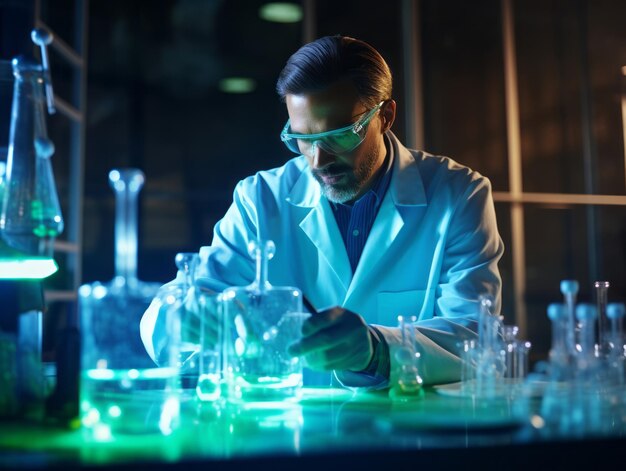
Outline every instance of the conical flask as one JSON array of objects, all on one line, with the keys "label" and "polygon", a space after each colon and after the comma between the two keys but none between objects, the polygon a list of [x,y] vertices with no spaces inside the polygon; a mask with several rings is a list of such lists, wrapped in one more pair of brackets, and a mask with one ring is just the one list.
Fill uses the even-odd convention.
[{"label": "conical flask", "polygon": [[54,152],[54,146],[47,134],[46,124],[44,82],[42,67],[33,61],[20,57],[12,61],[13,72],[15,80],[6,173],[0,220],[0,231],[6,244],[25,255],[51,257],[53,246],[52,242],[63,230],[63,221],[55,184],[50,158]]},{"label": "conical flask", "polygon": [[273,241],[252,241],[249,246],[249,254],[256,263],[256,278],[249,286],[228,288],[223,292],[224,318],[224,336],[225,378],[228,389],[228,400],[233,402],[299,400],[302,383],[302,364],[299,358],[291,356],[288,352],[288,347],[301,338],[302,323],[307,315],[302,311],[302,294],[298,288],[287,286],[273,286],[268,279],[268,261],[274,256],[275,248]]}]

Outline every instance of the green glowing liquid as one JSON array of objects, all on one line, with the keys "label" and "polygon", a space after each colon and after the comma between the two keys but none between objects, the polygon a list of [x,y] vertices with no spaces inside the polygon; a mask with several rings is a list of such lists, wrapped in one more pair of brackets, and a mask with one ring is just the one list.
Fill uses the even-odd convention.
[{"label": "green glowing liquid", "polygon": [[203,374],[199,376],[196,392],[200,400],[205,401],[213,401],[218,399],[221,395],[220,374]]},{"label": "green glowing liquid", "polygon": [[152,368],[139,370],[122,370],[94,369],[83,372],[81,380],[81,422],[89,438],[96,441],[113,441],[119,434],[130,434],[134,435],[150,433],[169,434],[178,423],[179,405],[176,389],[177,370],[173,368]]},{"label": "green glowing liquid", "polygon": [[268,401],[299,400],[302,386],[302,373],[293,373],[288,375],[278,376],[271,376],[239,375],[234,378],[234,382],[231,386],[230,397],[238,400],[249,401]]}]

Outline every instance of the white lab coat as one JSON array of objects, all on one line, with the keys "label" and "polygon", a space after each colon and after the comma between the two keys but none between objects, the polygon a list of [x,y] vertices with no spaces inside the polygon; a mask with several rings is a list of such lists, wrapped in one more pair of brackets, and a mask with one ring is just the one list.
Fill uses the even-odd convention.
[{"label": "white lab coat", "polygon": [[[392,352],[401,340],[397,324],[397,315],[418,316],[416,342],[421,355],[420,373],[426,385],[455,381],[460,379],[459,341],[475,337],[478,313],[478,297],[482,294],[493,295],[499,313],[501,282],[497,264],[503,252],[503,244],[498,234],[489,179],[447,158],[407,149],[388,131],[387,137],[395,152],[391,180],[354,273],[351,268],[345,247],[329,203],[311,173],[304,157],[296,157],[279,168],[260,172],[240,182],[235,189],[233,203],[222,220],[216,224],[212,246],[200,249],[201,258],[207,262],[209,277],[206,284],[220,290],[229,286],[245,286],[253,280],[255,273],[254,261],[247,254],[247,243],[253,239],[274,240],[277,253],[269,263],[269,280],[274,286],[297,286],[318,310],[338,305],[359,314],[382,333]],[[159,341],[158,310],[152,305],[142,319],[142,337],[149,353],[154,357],[154,341]],[[369,378],[354,373],[336,372],[341,382],[353,386],[374,386]],[[392,353],[391,358],[393,372],[395,359]]]}]

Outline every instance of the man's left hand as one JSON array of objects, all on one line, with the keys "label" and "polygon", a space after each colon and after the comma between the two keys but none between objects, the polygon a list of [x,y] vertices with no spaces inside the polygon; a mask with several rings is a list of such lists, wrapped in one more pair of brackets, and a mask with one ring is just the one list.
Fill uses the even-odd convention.
[{"label": "man's left hand", "polygon": [[323,371],[334,370],[341,370],[362,371],[370,364],[374,351],[373,344],[369,328],[361,316],[338,306],[312,315],[305,321],[302,328],[303,339],[289,347],[289,353],[295,356],[303,356],[309,368]]}]

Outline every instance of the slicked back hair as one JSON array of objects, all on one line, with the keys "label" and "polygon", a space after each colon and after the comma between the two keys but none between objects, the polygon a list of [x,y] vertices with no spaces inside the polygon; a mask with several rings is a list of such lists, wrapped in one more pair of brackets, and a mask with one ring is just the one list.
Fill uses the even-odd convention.
[{"label": "slicked back hair", "polygon": [[383,57],[371,46],[363,41],[348,37],[336,35],[323,37],[303,46],[290,57],[279,76],[276,87],[277,93],[284,102],[286,95],[302,95],[322,90],[343,79],[349,79],[354,85],[361,102],[368,108],[372,108],[381,101],[392,98],[392,74]]}]

